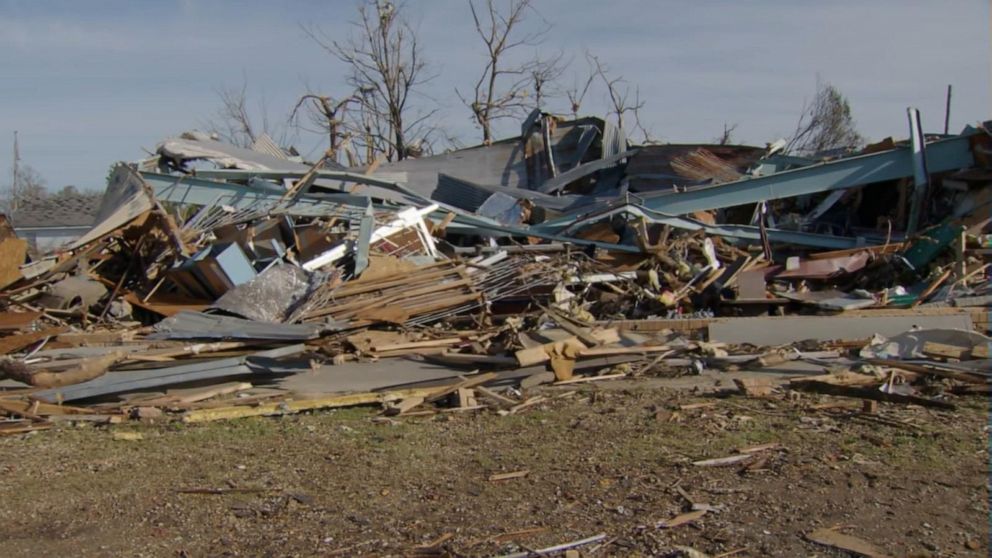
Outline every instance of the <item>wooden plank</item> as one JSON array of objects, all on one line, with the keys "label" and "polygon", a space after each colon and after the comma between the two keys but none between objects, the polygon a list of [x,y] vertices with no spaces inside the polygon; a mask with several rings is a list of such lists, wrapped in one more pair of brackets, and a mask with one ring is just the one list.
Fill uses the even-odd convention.
[{"label": "wooden plank", "polygon": [[684,513],[667,520],[660,521],[656,525],[657,528],[665,528],[665,529],[677,527],[697,520],[703,517],[708,511],[704,509],[702,510],[697,510]]},{"label": "wooden plank", "polygon": [[517,471],[504,473],[493,474],[488,477],[489,482],[496,482],[515,479],[527,477],[529,474],[529,470],[521,470]]},{"label": "wooden plank", "polygon": [[572,378],[555,382],[554,385],[568,385],[572,384],[585,383],[617,379],[627,377],[627,374],[621,373],[611,374],[596,376],[587,376]]},{"label": "wooden plank", "polygon": [[882,550],[870,543],[860,538],[844,534],[832,529],[824,529],[816,530],[806,535],[808,539],[819,544],[843,550],[861,556],[868,558],[890,558]]},{"label": "wooden plank", "polygon": [[573,351],[577,353],[588,347],[576,337],[573,336],[561,341],[554,341],[530,348],[520,350],[515,353],[518,362],[521,367],[530,366],[550,361],[552,354],[559,350],[564,352],[568,346]]},{"label": "wooden plank", "polygon": [[516,405],[518,401],[508,398],[482,386],[476,386],[475,390],[480,394],[503,405],[510,406]]},{"label": "wooden plank", "polygon": [[547,401],[547,398],[543,396],[534,396],[521,403],[518,404],[508,410],[507,414],[514,414],[524,409],[543,402]]},{"label": "wooden plank", "polygon": [[6,287],[22,278],[22,276],[19,266],[25,263],[25,258],[27,251],[28,244],[26,240],[13,237],[8,237],[0,241],[0,288]]},{"label": "wooden plank", "polygon": [[462,377],[461,381],[453,385],[447,387],[435,388],[435,392],[426,397],[426,402],[434,402],[461,389],[474,387],[485,383],[497,378],[498,373],[490,372],[467,377]]},{"label": "wooden plank", "polygon": [[42,317],[43,313],[34,311],[30,312],[8,312],[0,313],[0,330],[21,330],[29,327],[38,319]]},{"label": "wooden plank", "polygon": [[384,413],[385,415],[390,416],[402,415],[421,405],[425,402],[425,398],[422,396],[415,396],[403,399],[395,403],[390,404]]},{"label": "wooden plank", "polygon": [[68,327],[55,327],[36,332],[32,332],[9,336],[0,338],[0,354],[8,354],[16,351],[49,337],[68,331]]},{"label": "wooden plank", "polygon": [[878,364],[902,371],[906,373],[918,375],[921,374],[929,374],[978,385],[984,385],[988,383],[986,376],[942,368],[936,363],[932,366],[925,366],[913,363],[909,363],[897,360],[873,359],[868,359],[868,363]]},{"label": "wooden plank", "polygon": [[376,352],[399,351],[407,349],[426,348],[434,348],[438,347],[445,349],[453,345],[467,343],[475,340],[480,337],[476,335],[460,337],[451,337],[438,339],[419,341],[389,344],[372,346],[371,348],[372,352]]},{"label": "wooden plank", "polygon": [[925,354],[942,358],[948,358],[961,360],[970,358],[971,354],[971,348],[929,341],[926,341],[921,351]]},{"label": "wooden plank", "polygon": [[195,423],[258,416],[267,416],[289,414],[312,410],[387,403],[414,397],[427,397],[438,392],[438,388],[418,388],[380,392],[366,392],[332,396],[296,401],[284,401],[253,406],[236,406],[190,411],[183,415],[182,422]]},{"label": "wooden plank", "polygon": [[753,458],[755,454],[749,453],[744,453],[726,457],[709,459],[692,462],[694,466],[706,467],[715,466],[727,466],[741,463]]},{"label": "wooden plank", "polygon": [[540,385],[554,382],[556,376],[551,372],[545,372],[536,373],[524,378],[520,382],[521,389],[529,389]]},{"label": "wooden plank", "polygon": [[845,397],[852,397],[886,402],[906,404],[914,404],[927,407],[949,410],[954,410],[957,406],[944,401],[927,399],[922,397],[883,392],[875,389],[838,385],[815,381],[791,383],[792,388],[807,391]]}]

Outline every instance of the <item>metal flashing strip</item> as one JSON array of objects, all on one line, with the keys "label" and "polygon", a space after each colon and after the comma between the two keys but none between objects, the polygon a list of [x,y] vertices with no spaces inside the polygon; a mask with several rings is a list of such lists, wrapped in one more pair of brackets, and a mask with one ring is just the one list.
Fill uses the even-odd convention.
[{"label": "metal flashing strip", "polygon": [[83,383],[44,390],[34,393],[33,397],[48,402],[71,401],[139,390],[204,380],[266,372],[249,366],[250,359],[257,357],[270,359],[286,357],[302,353],[306,347],[301,344],[295,344],[246,356],[213,360],[149,370],[132,370],[125,372],[109,372],[97,378]]}]

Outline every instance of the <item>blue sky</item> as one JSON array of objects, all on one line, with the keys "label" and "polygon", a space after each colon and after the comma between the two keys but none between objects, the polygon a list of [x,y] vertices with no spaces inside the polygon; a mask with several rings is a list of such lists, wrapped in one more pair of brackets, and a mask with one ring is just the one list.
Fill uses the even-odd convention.
[{"label": "blue sky", "polygon": [[[589,49],[639,90],[645,105],[642,118],[654,137],[671,142],[710,141],[721,133],[724,123],[737,124],[736,140],[759,144],[790,134],[804,101],[814,94],[817,77],[838,87],[849,98],[859,129],[870,139],[907,136],[906,106],[921,108],[926,131],[942,131],[946,84],[954,84],[951,130],[992,117],[990,94],[990,17],[988,0],[838,0],[827,2],[750,1],[745,2],[537,0],[537,10],[553,25],[540,52],[564,51],[576,73],[584,71],[582,52]],[[107,169],[114,161],[138,159],[164,137],[201,126],[218,107],[217,90],[247,82],[255,110],[264,103],[272,123],[283,120],[306,86],[333,95],[347,93],[343,68],[307,37],[300,24],[318,24],[329,34],[345,37],[356,12],[352,0],[263,2],[177,0],[165,2],[0,0],[0,186],[9,183],[13,130],[19,130],[21,158],[44,176],[52,189],[71,183],[85,189],[102,188]],[[408,17],[420,32],[424,53],[438,77],[425,87],[421,105],[440,108],[438,123],[467,144],[478,143],[479,135],[454,93],[455,86],[467,87],[479,67],[482,53],[464,0],[425,0],[407,2]],[[593,92],[584,104],[582,112],[601,115],[606,108],[602,92]],[[304,134],[290,138],[305,152],[317,149],[321,138]],[[513,133],[518,124],[507,121],[500,132]],[[551,108],[565,109],[564,99],[551,102]],[[568,86],[574,80],[570,71],[563,79]]]}]

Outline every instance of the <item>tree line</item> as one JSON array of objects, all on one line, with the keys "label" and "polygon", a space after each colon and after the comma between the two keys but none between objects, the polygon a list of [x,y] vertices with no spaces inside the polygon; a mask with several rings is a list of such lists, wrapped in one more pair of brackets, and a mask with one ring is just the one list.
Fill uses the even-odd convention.
[{"label": "tree line", "polygon": [[[446,147],[460,147],[459,143],[435,123],[436,109],[429,110],[414,101],[426,84],[439,77],[424,57],[421,40],[405,15],[406,4],[380,0],[359,0],[349,36],[339,39],[317,24],[303,25],[304,32],[320,48],[347,67],[340,93],[308,90],[299,96],[286,122],[272,126],[264,113],[260,124],[249,109],[247,77],[239,88],[226,88],[219,91],[220,109],[206,124],[209,130],[234,145],[250,146],[262,132],[271,133],[282,125],[320,134],[326,138],[326,158],[350,166],[363,166],[376,160],[391,161],[430,154]],[[591,52],[584,52],[580,64],[559,52],[543,56],[536,52],[545,42],[552,25],[539,14],[532,0],[466,0],[466,7],[483,53],[472,81],[452,86],[456,96],[469,113],[484,145],[494,141],[494,126],[503,119],[518,119],[535,109],[545,110],[549,98],[566,101],[569,115],[578,117],[591,91],[599,91],[609,102],[607,118],[641,143],[652,143],[652,133],[642,125],[640,113],[645,104],[637,87],[612,70],[606,62]],[[855,149],[865,142],[856,130],[847,99],[832,85],[818,82],[816,97],[802,111],[788,149],[798,155],[836,149]],[[736,125],[726,125],[714,143],[731,143]],[[566,86],[566,74],[574,79]]]}]

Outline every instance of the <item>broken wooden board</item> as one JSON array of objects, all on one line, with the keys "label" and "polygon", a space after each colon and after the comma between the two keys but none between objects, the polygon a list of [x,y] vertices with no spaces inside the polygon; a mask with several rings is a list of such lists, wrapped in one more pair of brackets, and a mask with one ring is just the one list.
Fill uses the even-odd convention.
[{"label": "broken wooden board", "polygon": [[14,283],[23,277],[19,267],[24,264],[28,245],[27,241],[14,237],[9,237],[0,240],[0,288],[4,288]]},{"label": "broken wooden board", "polygon": [[767,397],[771,395],[778,383],[774,380],[767,378],[735,378],[734,383],[742,393],[749,397]]},{"label": "broken wooden board", "polygon": [[523,478],[529,475],[529,470],[519,470],[521,471],[516,471],[504,473],[499,473],[490,475],[487,479],[491,482],[496,482],[520,478]]},{"label": "broken wooden board", "polygon": [[270,403],[253,406],[245,405],[190,411],[183,415],[182,420],[187,423],[194,423],[233,419],[254,416],[270,416],[288,414],[311,410],[387,403],[417,397],[428,397],[438,392],[438,388],[413,388],[413,389],[379,392],[370,392],[328,396],[316,399]]},{"label": "broken wooden board", "polygon": [[707,512],[707,510],[695,510],[678,515],[670,519],[661,521],[656,524],[657,528],[669,529],[693,522],[703,517]]},{"label": "broken wooden board", "polygon": [[939,400],[929,399],[917,396],[883,392],[876,389],[832,384],[818,381],[806,381],[790,383],[792,389],[837,396],[859,398],[891,403],[912,404],[933,408],[948,410],[957,409],[954,404]]},{"label": "broken wooden board", "polygon": [[850,552],[866,558],[890,558],[890,556],[874,545],[860,538],[845,534],[833,529],[818,529],[806,535],[806,538],[816,543]]},{"label": "broken wooden board", "polygon": [[0,313],[0,330],[7,331],[12,331],[28,329],[34,322],[42,316],[42,312],[8,312]]},{"label": "broken wooden board", "polygon": [[47,338],[64,332],[69,329],[65,327],[55,327],[40,331],[8,336],[0,339],[0,354],[8,354],[16,351]]},{"label": "broken wooden board", "polygon": [[967,347],[930,341],[925,341],[923,347],[922,351],[925,355],[960,360],[964,360],[989,358],[989,348],[987,344],[978,345],[973,347]]}]

